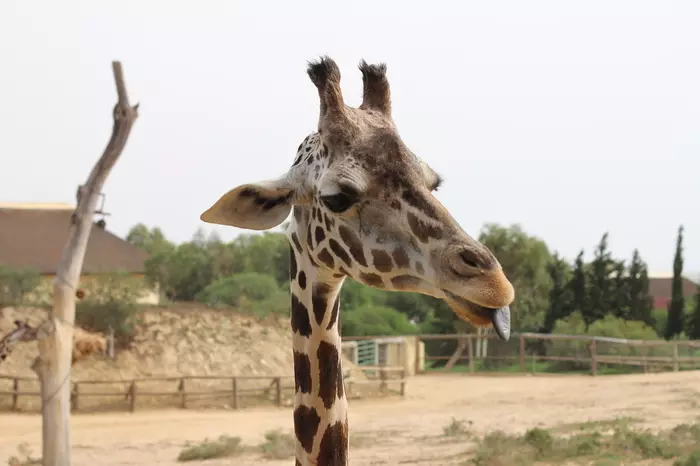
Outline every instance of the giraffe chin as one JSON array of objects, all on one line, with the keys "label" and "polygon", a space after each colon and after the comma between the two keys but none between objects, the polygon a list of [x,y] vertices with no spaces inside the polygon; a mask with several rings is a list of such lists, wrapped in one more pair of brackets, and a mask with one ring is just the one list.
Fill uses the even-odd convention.
[{"label": "giraffe chin", "polygon": [[492,326],[500,339],[504,341],[508,341],[510,337],[510,308],[507,306],[497,309],[488,308],[462,299],[457,300],[449,299],[447,301],[451,308],[457,315],[461,319],[470,323],[478,327],[485,327]]}]

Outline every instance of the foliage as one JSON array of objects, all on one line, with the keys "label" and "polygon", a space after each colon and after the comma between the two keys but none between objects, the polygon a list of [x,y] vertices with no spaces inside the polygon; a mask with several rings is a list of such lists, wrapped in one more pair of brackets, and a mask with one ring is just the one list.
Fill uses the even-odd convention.
[{"label": "foliage", "polygon": [[361,336],[382,335],[408,335],[416,333],[417,328],[408,319],[406,315],[392,308],[382,306],[366,307],[361,307],[344,311],[341,322],[343,335]]},{"label": "foliage", "polygon": [[696,291],[694,302],[694,306],[692,311],[689,316],[687,324],[687,336],[692,339],[700,340],[700,284],[698,284]]},{"label": "foliage", "polygon": [[200,302],[214,306],[221,304],[236,307],[241,305],[244,299],[250,301],[260,301],[280,290],[273,276],[252,272],[233,275],[217,280],[209,285],[196,295],[196,299]]},{"label": "foliage", "polygon": [[288,433],[285,433],[280,430],[273,430],[265,433],[265,441],[259,447],[264,458],[269,459],[285,459],[295,456],[296,441],[294,436]]},{"label": "foliage", "polygon": [[549,306],[545,314],[544,325],[541,331],[547,333],[551,332],[557,320],[564,318],[570,314],[573,310],[572,305],[573,298],[572,293],[572,288],[568,285],[571,273],[569,265],[555,253],[551,261],[548,265],[548,271],[552,285],[549,294]]},{"label": "foliage", "polygon": [[222,435],[217,439],[212,441],[207,439],[200,443],[195,445],[188,446],[178,455],[177,460],[181,462],[194,461],[230,457],[241,454],[243,451],[240,438],[226,435]]},{"label": "foliage", "polygon": [[679,227],[676,245],[676,250],[674,259],[671,301],[668,310],[668,319],[664,337],[669,340],[683,332],[685,303],[683,292],[683,279],[682,275],[683,265],[683,226]]},{"label": "foliage", "polygon": [[26,299],[29,294],[37,288],[40,282],[40,274],[35,270],[28,268],[16,269],[0,265],[0,308],[8,306],[22,304]]},{"label": "foliage", "polygon": [[473,421],[459,420],[452,416],[451,422],[447,425],[443,427],[443,437],[468,437],[472,435],[472,432],[470,428],[473,424]]},{"label": "foliage", "polygon": [[552,256],[545,242],[538,238],[525,233],[519,224],[504,227],[494,224],[486,224],[479,236],[479,241],[489,248],[498,259],[505,273],[517,291],[515,300],[511,307],[512,313],[512,328],[516,331],[535,331],[539,329],[544,319],[544,313],[548,306],[548,296],[551,285],[548,267],[552,260]]},{"label": "foliage", "polygon": [[581,309],[582,316],[587,327],[598,319],[602,318],[613,310],[612,306],[615,299],[613,285],[611,281],[611,276],[614,265],[613,261],[607,247],[608,234],[606,232],[601,239],[595,251],[593,260],[590,265],[588,280],[588,294],[587,305]]},{"label": "foliage", "polygon": [[679,426],[669,431],[655,432],[633,428],[625,423],[618,423],[605,433],[582,425],[579,431],[569,435],[555,435],[549,430],[538,428],[531,429],[521,436],[509,435],[501,431],[492,432],[483,437],[478,444],[472,463],[478,466],[517,465],[531,464],[540,461],[550,464],[569,464],[567,460],[576,460],[589,464],[592,460],[616,457],[628,460],[657,459],[670,459],[685,455],[674,464],[681,466],[697,464],[692,452],[696,450],[700,439],[698,426]]},{"label": "foliage", "polygon": [[76,324],[86,330],[108,334],[110,329],[114,331],[115,347],[126,347],[131,341],[133,334],[138,309],[137,302],[143,291],[143,285],[139,280],[135,279],[124,273],[115,273],[95,276],[82,286],[87,290],[85,299],[77,302],[76,309]]}]

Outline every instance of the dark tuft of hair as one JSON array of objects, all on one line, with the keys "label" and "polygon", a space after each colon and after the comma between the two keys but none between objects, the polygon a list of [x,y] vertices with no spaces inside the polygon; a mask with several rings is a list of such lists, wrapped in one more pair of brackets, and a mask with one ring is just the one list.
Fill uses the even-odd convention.
[{"label": "dark tuft of hair", "polygon": [[307,73],[312,81],[316,86],[321,88],[324,87],[327,82],[331,81],[336,83],[340,81],[340,71],[336,63],[329,56],[325,55],[316,61],[312,61],[308,62]]},{"label": "dark tuft of hair", "polygon": [[363,58],[359,64],[359,68],[363,75],[364,79],[373,78],[384,78],[386,74],[387,67],[385,63],[374,64],[370,65]]}]

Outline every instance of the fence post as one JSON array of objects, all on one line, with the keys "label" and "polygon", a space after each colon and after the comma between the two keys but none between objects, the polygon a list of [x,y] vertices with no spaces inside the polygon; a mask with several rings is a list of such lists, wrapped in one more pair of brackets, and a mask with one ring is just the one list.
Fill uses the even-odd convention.
[{"label": "fence post", "polygon": [[415,335],[415,350],[414,371],[414,375],[418,375],[419,374],[420,366],[420,344],[421,340],[419,335]]},{"label": "fence post", "polygon": [[380,391],[383,392],[385,391],[387,387],[387,383],[386,378],[387,378],[386,373],[386,369],[382,367],[381,366],[379,371],[380,379]]},{"label": "fence post", "polygon": [[596,376],[597,372],[597,359],[596,340],[594,336],[590,344],[591,362],[591,370],[592,376]]},{"label": "fence post", "polygon": [[178,387],[178,392],[180,392],[181,401],[180,403],[181,409],[186,409],[186,394],[185,377],[181,377]]},{"label": "fence post", "polygon": [[129,391],[130,401],[130,410],[132,413],[135,412],[136,404],[136,394],[137,396],[136,380],[132,380]]},{"label": "fence post", "polygon": [[523,374],[526,374],[526,370],[525,349],[525,338],[524,334],[521,333],[519,339],[520,339],[519,344],[519,350],[520,362],[521,370]]},{"label": "fence post", "polygon": [[467,335],[468,341],[468,345],[467,350],[468,348],[469,366],[469,371],[472,375],[475,371],[474,353],[473,342],[473,338],[471,333]]},{"label": "fence post", "polygon": [[238,408],[238,389],[237,378],[233,376],[232,381],[232,408],[235,410],[239,409]]},{"label": "fence post", "polygon": [[672,346],[673,348],[673,368],[674,372],[678,372],[679,370],[679,362],[678,357],[679,359],[678,350],[678,343],[674,342]]},{"label": "fence post", "polygon": [[405,370],[402,370],[401,373],[401,383],[400,394],[401,396],[405,396],[405,392],[406,376]]},{"label": "fence post", "polygon": [[282,407],[282,403],[281,382],[281,377],[277,377],[275,378],[276,388],[276,402],[278,407]]},{"label": "fence post", "polygon": [[12,410],[15,411],[18,409],[19,383],[19,379],[14,377],[13,381],[13,385],[12,404]]},{"label": "fence post", "polygon": [[79,409],[79,404],[80,382],[75,381],[73,387],[72,402],[71,407],[71,411],[78,411]]}]

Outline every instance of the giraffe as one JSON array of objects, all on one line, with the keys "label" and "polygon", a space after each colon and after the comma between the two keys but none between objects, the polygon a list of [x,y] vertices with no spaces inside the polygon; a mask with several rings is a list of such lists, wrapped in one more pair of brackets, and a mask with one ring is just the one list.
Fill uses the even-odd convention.
[{"label": "giraffe", "polygon": [[199,217],[204,222],[261,231],[278,226],[291,215],[286,232],[290,243],[291,322],[295,382],[294,421],[297,466],[344,466],[348,464],[348,407],[342,379],[339,294],[346,277],[379,289],[418,292],[445,300],[459,317],[479,327],[492,326],[502,340],[510,338],[510,305],[514,298],[514,290],[493,253],[466,233],[433,194],[442,178],[403,143],[392,117],[390,89],[385,64],[358,64],[363,78],[363,101],[357,109],[345,105],[340,86],[340,72],[336,62],[326,55],[308,64],[307,73],[320,94],[320,112],[317,131],[307,136],[299,146],[290,169],[279,178],[244,184],[227,192]]}]

